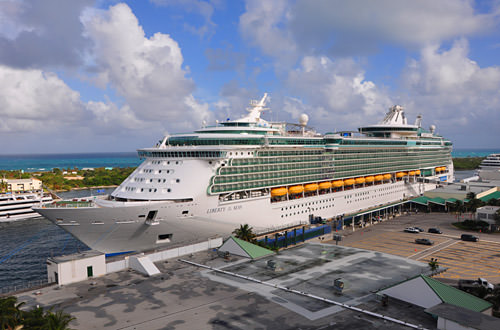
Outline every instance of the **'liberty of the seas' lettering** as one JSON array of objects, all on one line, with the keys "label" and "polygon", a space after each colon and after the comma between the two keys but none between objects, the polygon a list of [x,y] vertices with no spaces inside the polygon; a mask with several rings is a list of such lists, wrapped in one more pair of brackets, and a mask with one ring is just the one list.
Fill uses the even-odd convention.
[{"label": "'liberty of the seas' lettering", "polygon": [[242,209],[242,206],[240,205],[234,205],[236,206],[220,207],[207,209],[207,214],[224,212],[237,210]]}]

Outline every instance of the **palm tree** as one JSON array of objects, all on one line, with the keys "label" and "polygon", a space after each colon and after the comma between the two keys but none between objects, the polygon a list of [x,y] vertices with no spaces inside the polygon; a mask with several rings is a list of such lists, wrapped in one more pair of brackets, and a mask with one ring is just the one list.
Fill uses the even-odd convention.
[{"label": "palm tree", "polygon": [[15,329],[23,323],[23,313],[20,308],[25,302],[17,303],[17,298],[13,296],[8,296],[10,297],[0,298],[0,329]]},{"label": "palm tree", "polygon": [[233,232],[237,238],[250,242],[253,241],[256,236],[253,232],[253,228],[248,225],[249,224],[243,224],[245,225],[240,225],[240,228],[235,229]]},{"label": "palm tree", "polygon": [[69,314],[65,313],[61,310],[58,311],[54,313],[52,311],[48,311],[45,316],[46,322],[46,328],[44,329],[51,330],[71,330],[68,326],[71,321],[75,319],[74,317],[73,317]]}]

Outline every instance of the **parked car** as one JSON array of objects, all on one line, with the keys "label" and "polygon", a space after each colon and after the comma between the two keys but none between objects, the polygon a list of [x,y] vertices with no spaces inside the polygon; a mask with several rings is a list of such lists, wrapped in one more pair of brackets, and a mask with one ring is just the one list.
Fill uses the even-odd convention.
[{"label": "parked car", "polygon": [[424,232],[424,230],[422,228],[418,227],[412,227],[418,230],[420,232]]},{"label": "parked car", "polygon": [[461,236],[461,240],[465,241],[469,241],[476,242],[480,239],[479,238],[473,235],[469,234],[462,234]]},{"label": "parked car", "polygon": [[419,244],[428,245],[432,245],[435,243],[429,239],[425,238],[417,238],[416,240],[415,238],[415,243]]},{"label": "parked car", "polygon": [[429,228],[428,231],[429,233],[442,234],[442,230],[441,232],[438,228]]},{"label": "parked car", "polygon": [[405,228],[404,231],[404,232],[413,233],[417,233],[421,232],[417,229],[413,227],[407,227],[409,228]]}]

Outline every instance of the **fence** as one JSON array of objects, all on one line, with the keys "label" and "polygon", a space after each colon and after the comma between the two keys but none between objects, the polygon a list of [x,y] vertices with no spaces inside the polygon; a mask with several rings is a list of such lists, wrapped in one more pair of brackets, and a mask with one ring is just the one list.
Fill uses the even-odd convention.
[{"label": "fence", "polygon": [[48,279],[44,278],[46,279],[41,279],[37,280],[29,281],[13,285],[7,286],[0,288],[0,295],[6,295],[10,293],[15,293],[26,290],[34,289],[34,288],[47,286],[49,284]]},{"label": "fence", "polygon": [[284,231],[284,234],[275,234],[273,239],[267,236],[263,239],[258,241],[263,243],[270,248],[281,248],[296,244],[316,237],[331,233],[331,225],[323,225],[315,228],[305,229],[305,227],[299,228],[294,229],[289,231]]}]

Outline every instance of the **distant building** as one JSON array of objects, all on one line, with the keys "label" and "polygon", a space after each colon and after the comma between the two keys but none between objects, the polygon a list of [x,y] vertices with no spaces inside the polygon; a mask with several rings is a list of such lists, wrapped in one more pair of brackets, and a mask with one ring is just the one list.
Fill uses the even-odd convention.
[{"label": "distant building", "polygon": [[481,207],[476,210],[476,219],[479,220],[487,222],[491,225],[494,225],[495,223],[494,217],[496,212],[500,209],[500,206],[483,206],[485,207]]},{"label": "distant building", "polygon": [[42,188],[42,181],[38,179],[32,178],[28,179],[0,179],[1,182],[3,182],[7,183],[7,191],[12,192],[38,191],[43,189]]},{"label": "distant building", "polygon": [[81,171],[94,171],[94,168],[86,167],[81,169],[83,170]]},{"label": "distant building", "polygon": [[71,180],[82,180],[85,178],[82,176],[78,176],[79,175],[75,176],[64,176],[64,179]]}]

